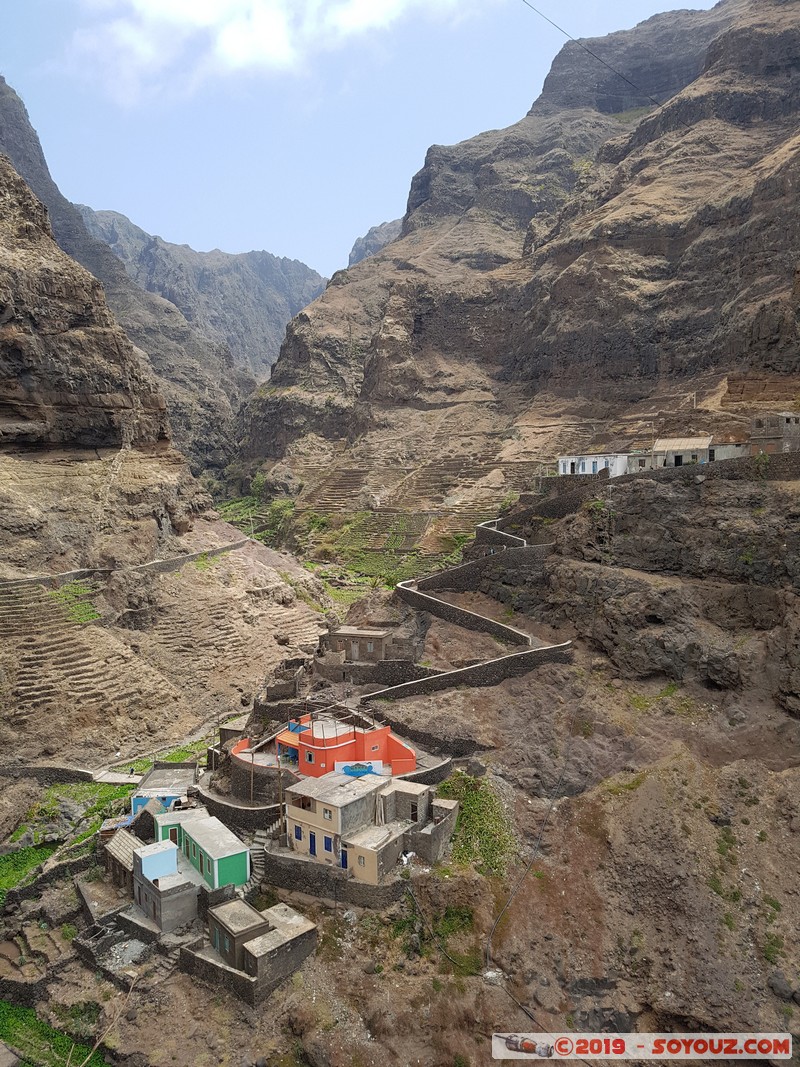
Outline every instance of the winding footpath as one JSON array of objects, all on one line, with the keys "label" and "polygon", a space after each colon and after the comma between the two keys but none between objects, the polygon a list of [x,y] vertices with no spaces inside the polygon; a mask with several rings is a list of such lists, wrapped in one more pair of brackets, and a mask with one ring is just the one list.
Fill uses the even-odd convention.
[{"label": "winding footpath", "polygon": [[476,686],[492,686],[507,678],[526,674],[544,662],[569,662],[572,655],[572,641],[549,645],[529,633],[453,604],[434,595],[433,589],[468,591],[473,577],[477,578],[485,571],[499,562],[498,556],[528,562],[543,561],[552,552],[553,544],[531,546],[525,539],[498,529],[499,518],[479,524],[476,530],[476,542],[491,545],[489,553],[480,558],[417,580],[404,580],[395,586],[396,595],[417,610],[424,611],[467,629],[483,632],[512,644],[523,645],[526,649],[465,667],[439,673],[429,677],[385,688],[362,698],[364,703],[374,699],[391,700],[413,695],[426,694],[461,685]]}]

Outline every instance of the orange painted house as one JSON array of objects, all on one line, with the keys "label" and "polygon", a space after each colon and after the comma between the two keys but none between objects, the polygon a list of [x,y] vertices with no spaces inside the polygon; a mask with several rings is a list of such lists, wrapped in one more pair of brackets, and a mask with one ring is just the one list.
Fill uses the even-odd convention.
[{"label": "orange painted house", "polygon": [[281,765],[311,777],[319,777],[333,771],[348,773],[348,768],[358,769],[358,765],[370,765],[374,773],[400,775],[416,770],[416,753],[411,747],[394,736],[389,726],[366,729],[341,722],[332,717],[320,716],[312,720],[311,715],[305,714],[294,720],[276,737],[276,750],[281,758]]}]

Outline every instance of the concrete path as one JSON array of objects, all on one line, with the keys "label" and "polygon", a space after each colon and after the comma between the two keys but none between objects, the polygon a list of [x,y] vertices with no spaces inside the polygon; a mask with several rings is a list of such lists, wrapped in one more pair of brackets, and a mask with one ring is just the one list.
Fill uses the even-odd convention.
[{"label": "concrete path", "polygon": [[138,784],[143,776],[138,774],[132,775],[119,773],[109,770],[101,770],[94,773],[93,778],[95,782],[111,784]]}]

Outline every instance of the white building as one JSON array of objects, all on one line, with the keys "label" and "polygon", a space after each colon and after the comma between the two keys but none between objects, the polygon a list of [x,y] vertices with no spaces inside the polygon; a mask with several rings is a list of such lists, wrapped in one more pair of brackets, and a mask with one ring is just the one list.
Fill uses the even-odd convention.
[{"label": "white building", "polygon": [[560,475],[599,474],[603,469],[608,469],[608,478],[617,477],[628,473],[628,453],[593,453],[580,455],[560,456],[558,460],[558,471]]}]

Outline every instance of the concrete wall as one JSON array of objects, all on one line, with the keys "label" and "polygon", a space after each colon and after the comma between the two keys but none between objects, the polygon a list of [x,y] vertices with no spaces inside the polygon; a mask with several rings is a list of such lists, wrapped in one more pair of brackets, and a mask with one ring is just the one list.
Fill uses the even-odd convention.
[{"label": "concrete wall", "polygon": [[434,677],[378,691],[362,698],[366,702],[399,699],[406,696],[424,695],[461,685],[472,687],[484,687],[497,685],[506,678],[522,676],[543,663],[552,662],[570,662],[572,655],[572,641],[561,644],[515,653],[472,666],[444,673]]},{"label": "concrete wall", "polygon": [[417,610],[426,611],[447,621],[474,631],[484,632],[508,642],[520,645],[530,645],[530,636],[517,629],[494,621],[478,614],[445,602],[412,588],[413,581],[398,583],[395,588],[396,595]]},{"label": "concrete wall", "polygon": [[305,893],[331,900],[381,910],[403,897],[405,887],[403,879],[395,878],[382,885],[371,885],[357,881],[339,868],[300,859],[294,859],[288,853],[265,852],[265,882],[270,885]]}]

